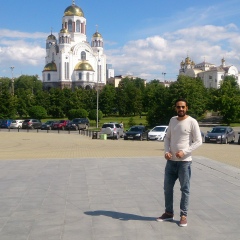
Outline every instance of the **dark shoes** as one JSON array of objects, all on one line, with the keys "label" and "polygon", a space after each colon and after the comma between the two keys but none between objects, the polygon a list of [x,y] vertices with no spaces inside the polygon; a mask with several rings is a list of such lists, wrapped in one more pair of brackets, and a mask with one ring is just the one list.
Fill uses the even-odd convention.
[{"label": "dark shoes", "polygon": [[162,214],[162,216],[156,219],[156,221],[161,222],[166,221],[170,221],[174,220],[174,215],[170,213],[164,212],[166,213]]},{"label": "dark shoes", "polygon": [[187,226],[187,217],[183,215],[184,216],[181,216],[179,224],[180,227],[184,227]]},{"label": "dark shoes", "polygon": [[[170,213],[166,212],[163,214],[161,214],[163,215],[155,220],[159,222],[168,221],[173,221],[174,219],[174,215]],[[184,216],[181,216],[179,224],[180,227],[184,227],[187,226],[187,217],[183,215]]]}]

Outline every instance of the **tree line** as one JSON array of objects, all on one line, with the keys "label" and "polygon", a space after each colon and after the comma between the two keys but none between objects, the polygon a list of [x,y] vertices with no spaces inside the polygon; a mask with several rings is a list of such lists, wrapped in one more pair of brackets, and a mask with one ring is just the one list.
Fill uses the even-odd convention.
[{"label": "tree line", "polygon": [[[240,117],[240,90],[235,78],[231,76],[226,76],[218,89],[209,89],[205,88],[201,79],[179,75],[177,80],[168,87],[166,87],[157,80],[153,80],[145,84],[144,80],[140,78],[133,79],[127,77],[122,79],[117,88],[110,84],[105,85],[99,92],[99,120],[104,116],[114,115],[123,116],[145,115],[149,126],[153,126],[159,124],[167,124],[172,116],[175,115],[174,103],[179,97],[184,98],[189,102],[189,114],[197,119],[201,119],[207,111],[216,111],[223,117],[223,121],[228,124],[239,121]],[[0,119],[7,118],[16,118],[37,117],[41,119],[49,117],[54,118],[61,118],[88,117],[92,120],[96,120],[96,115],[97,93],[96,89],[87,89],[77,88],[73,91],[67,88],[61,89],[57,88],[53,88],[48,91],[43,90],[42,83],[36,76],[32,76],[22,75],[14,80],[14,91],[13,91],[11,78],[0,78]]]}]

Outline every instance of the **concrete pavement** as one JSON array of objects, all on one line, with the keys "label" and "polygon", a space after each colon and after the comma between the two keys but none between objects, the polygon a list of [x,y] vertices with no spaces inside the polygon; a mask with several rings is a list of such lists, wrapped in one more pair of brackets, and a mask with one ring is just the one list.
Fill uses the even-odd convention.
[{"label": "concrete pavement", "polygon": [[94,140],[88,137],[76,134],[38,133],[17,133],[0,131],[0,240],[7,240],[56,240],[73,240],[78,239],[103,240],[137,240],[162,239],[221,240],[225,239],[238,240],[240,233],[240,174],[239,161],[235,155],[239,156],[240,146],[236,144],[221,145],[205,144],[194,153],[190,206],[188,221],[188,227],[182,228],[178,227],[180,193],[178,181],[175,187],[175,221],[162,223],[156,222],[155,218],[161,215],[164,210],[163,181],[165,161],[163,157],[163,143],[155,142],[144,142],[116,140]]}]

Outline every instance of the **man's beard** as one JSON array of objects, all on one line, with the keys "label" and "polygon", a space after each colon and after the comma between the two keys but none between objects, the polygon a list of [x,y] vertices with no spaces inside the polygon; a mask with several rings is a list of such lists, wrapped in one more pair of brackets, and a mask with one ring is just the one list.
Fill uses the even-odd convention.
[{"label": "man's beard", "polygon": [[186,112],[177,112],[178,117],[184,117],[186,114]]}]

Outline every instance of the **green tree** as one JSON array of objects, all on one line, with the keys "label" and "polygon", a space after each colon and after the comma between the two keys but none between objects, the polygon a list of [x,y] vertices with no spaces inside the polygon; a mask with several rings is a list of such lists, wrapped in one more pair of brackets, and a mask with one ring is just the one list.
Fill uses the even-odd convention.
[{"label": "green tree", "polygon": [[119,114],[122,115],[140,114],[140,116],[143,109],[143,103],[142,105],[143,98],[144,84],[144,80],[138,79],[127,78],[123,78],[120,82],[117,91],[117,96],[116,96],[118,107]]},{"label": "green tree", "polygon": [[188,102],[189,106],[189,110],[188,113],[192,116],[196,118],[198,118],[202,117],[206,110],[208,101],[207,98],[207,91],[203,84],[202,80],[199,78],[193,78],[186,76],[180,75],[177,81],[170,85],[169,89],[170,101],[169,103],[172,105],[172,114],[175,114],[174,104],[177,99],[180,98],[185,98]]},{"label": "green tree", "polygon": [[111,114],[116,107],[116,90],[114,86],[108,84],[104,86],[99,95],[99,107],[105,116]]},{"label": "green tree", "polygon": [[154,80],[147,84],[144,94],[143,100],[144,104],[144,109],[147,113],[146,120],[147,118],[148,125],[152,127],[156,125],[167,124],[171,115],[171,104],[169,107],[169,89],[167,88],[162,84],[157,81]]},{"label": "green tree", "polygon": [[[94,120],[97,121],[97,110],[96,109],[92,109],[89,113],[89,115],[88,115],[90,120]],[[98,110],[98,120],[100,121],[102,119],[103,115],[102,111],[100,110]]]},{"label": "green tree", "polygon": [[62,90],[57,88],[52,88],[49,93],[50,93],[50,97],[49,102],[50,100],[49,114],[53,116],[51,117],[61,118],[65,116],[64,108],[65,102],[65,100],[64,95]]},{"label": "green tree", "polygon": [[0,84],[0,113],[2,118],[15,118],[17,114],[17,111],[18,99],[16,95],[13,96],[11,92],[11,80],[7,78],[3,79],[1,79]]},{"label": "green tree", "polygon": [[239,87],[235,78],[231,76],[227,76],[223,81],[220,86],[218,90],[217,96],[215,96],[215,101],[214,101],[216,108],[220,113],[223,117],[223,121],[228,124],[232,123],[240,118],[240,91]]},{"label": "green tree", "polygon": [[42,119],[47,117],[47,114],[46,109],[41,106],[33,106],[29,109],[28,113],[30,117],[38,119]]}]

